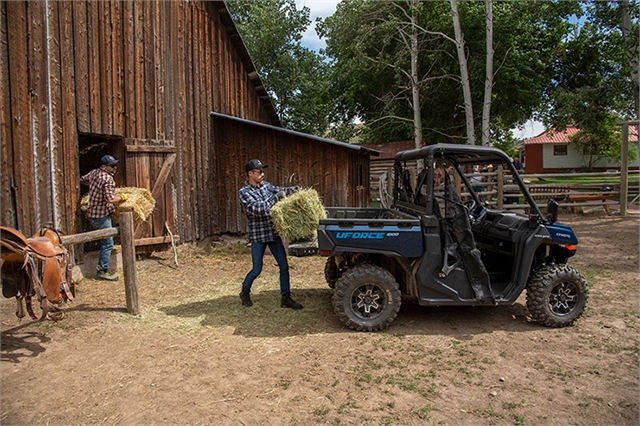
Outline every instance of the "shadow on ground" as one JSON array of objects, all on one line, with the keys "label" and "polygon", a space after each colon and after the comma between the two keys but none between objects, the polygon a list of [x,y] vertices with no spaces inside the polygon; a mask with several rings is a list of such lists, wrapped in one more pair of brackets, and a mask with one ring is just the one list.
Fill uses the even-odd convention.
[{"label": "shadow on ground", "polygon": [[[16,331],[13,333],[3,332],[2,336],[0,357],[2,362],[19,363],[21,358],[34,358],[45,351],[45,346],[51,339],[43,333],[37,332],[28,332]],[[20,328],[21,327],[17,327],[13,330]]]},{"label": "shadow on ground", "polygon": [[[253,307],[242,307],[238,296],[224,296],[219,298],[159,308],[164,314],[181,318],[201,318],[200,325],[208,327],[234,327],[234,334],[249,337],[280,337],[298,335],[353,332],[342,324],[333,311],[331,300],[332,290],[314,289],[302,289],[295,292],[294,298],[304,305],[304,309],[298,311],[280,308],[280,294],[276,291],[268,291],[252,294]],[[528,320],[526,307],[520,304],[498,307],[423,307],[408,299],[403,299],[403,303],[397,318],[385,332],[394,334],[413,335],[448,335],[460,340],[467,340],[478,334],[489,333],[499,330],[513,332],[522,332],[538,330],[541,326]]]}]

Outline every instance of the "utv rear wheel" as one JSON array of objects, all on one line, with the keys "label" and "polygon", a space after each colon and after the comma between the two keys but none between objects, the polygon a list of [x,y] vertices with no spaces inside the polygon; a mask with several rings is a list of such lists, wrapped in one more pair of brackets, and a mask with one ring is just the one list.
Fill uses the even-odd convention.
[{"label": "utv rear wheel", "polygon": [[588,298],[588,285],[582,274],[572,267],[565,264],[545,266],[533,272],[529,279],[527,287],[527,308],[534,319],[546,326],[553,327],[564,327],[572,325],[583,313],[586,307]]},{"label": "utv rear wheel", "polygon": [[361,331],[375,331],[385,329],[396,317],[401,305],[401,295],[398,284],[394,277],[386,270],[377,266],[369,264],[361,264],[348,270],[337,280],[333,297],[334,310],[344,324],[351,329]]},{"label": "utv rear wheel", "polygon": [[332,256],[327,259],[324,270],[325,279],[328,284],[330,288],[335,288],[336,282],[338,278],[339,272],[338,267],[335,262],[335,257]]}]

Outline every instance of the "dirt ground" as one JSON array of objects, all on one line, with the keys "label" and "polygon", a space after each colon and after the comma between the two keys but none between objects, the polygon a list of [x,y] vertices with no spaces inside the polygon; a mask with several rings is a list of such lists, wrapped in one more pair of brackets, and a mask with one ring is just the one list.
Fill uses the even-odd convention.
[{"label": "dirt ground", "polygon": [[1,425],[212,425],[352,424],[383,425],[442,424],[639,425],[639,218],[564,215],[561,220],[573,226],[580,240],[577,255],[570,262],[584,274],[591,286],[587,312],[573,327],[558,329],[544,328],[529,319],[523,295],[515,306],[478,308],[426,308],[405,300],[397,319],[386,332],[364,333],[345,329],[331,310],[330,291],[323,278],[324,257],[290,258],[293,296],[306,306],[301,312],[279,308],[277,266],[270,260],[254,286],[254,307],[242,308],[238,296],[240,284],[250,265],[250,256],[242,244],[232,245],[217,243],[179,246],[179,267],[175,267],[172,251],[157,253],[137,263],[141,316],[127,315],[123,281],[112,283],[85,279],[78,284],[77,299],[68,306],[66,319],[58,323],[19,322],[15,316],[13,299],[0,302],[1,338]]}]

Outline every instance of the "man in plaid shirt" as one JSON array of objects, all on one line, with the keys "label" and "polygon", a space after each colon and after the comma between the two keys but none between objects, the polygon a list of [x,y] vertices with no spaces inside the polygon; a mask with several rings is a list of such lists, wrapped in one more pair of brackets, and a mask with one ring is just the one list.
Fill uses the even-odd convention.
[{"label": "man in plaid shirt", "polygon": [[278,263],[280,274],[281,307],[297,310],[304,307],[291,298],[289,270],[286,251],[281,238],[274,230],[271,209],[276,202],[285,197],[285,193],[292,193],[298,190],[298,187],[291,187],[281,188],[264,181],[264,169],[269,167],[256,159],[252,159],[246,164],[245,169],[247,180],[239,192],[241,207],[247,218],[249,229],[249,239],[251,243],[252,261],[252,269],[246,276],[243,282],[240,297],[243,306],[251,307],[253,303],[250,297],[250,292],[253,281],[259,276],[262,270],[264,254],[267,246]]},{"label": "man in plaid shirt", "polygon": [[[116,170],[118,161],[112,155],[106,155],[101,158],[101,164],[99,168],[95,169],[81,177],[81,183],[89,186],[89,192],[90,200],[88,209],[86,214],[94,229],[103,229],[112,227],[111,213],[115,211],[115,203],[126,200],[126,193],[119,196],[115,194],[115,181],[113,176]],[[118,280],[118,276],[114,275],[109,272],[109,262],[114,243],[112,237],[108,237],[100,240],[100,251],[97,268],[97,278],[110,281],[114,281]]]}]

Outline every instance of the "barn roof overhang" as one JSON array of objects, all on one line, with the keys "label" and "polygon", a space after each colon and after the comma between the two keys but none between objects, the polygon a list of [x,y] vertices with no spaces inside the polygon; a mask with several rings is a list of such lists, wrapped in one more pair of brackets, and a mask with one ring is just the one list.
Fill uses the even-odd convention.
[{"label": "barn roof overhang", "polygon": [[207,6],[213,7],[220,17],[222,22],[227,29],[227,33],[241,60],[246,70],[247,74],[255,89],[273,125],[282,127],[282,125],[271,98],[268,93],[263,84],[256,68],[229,12],[224,1],[212,1],[203,3]]},{"label": "barn roof overhang", "polygon": [[322,143],[336,145],[348,149],[358,151],[361,153],[373,156],[379,156],[380,152],[376,150],[373,150],[361,145],[356,145],[308,134],[263,123],[218,113],[212,111],[210,113],[211,117],[225,119],[248,125],[262,128],[303,138],[318,141]]}]

